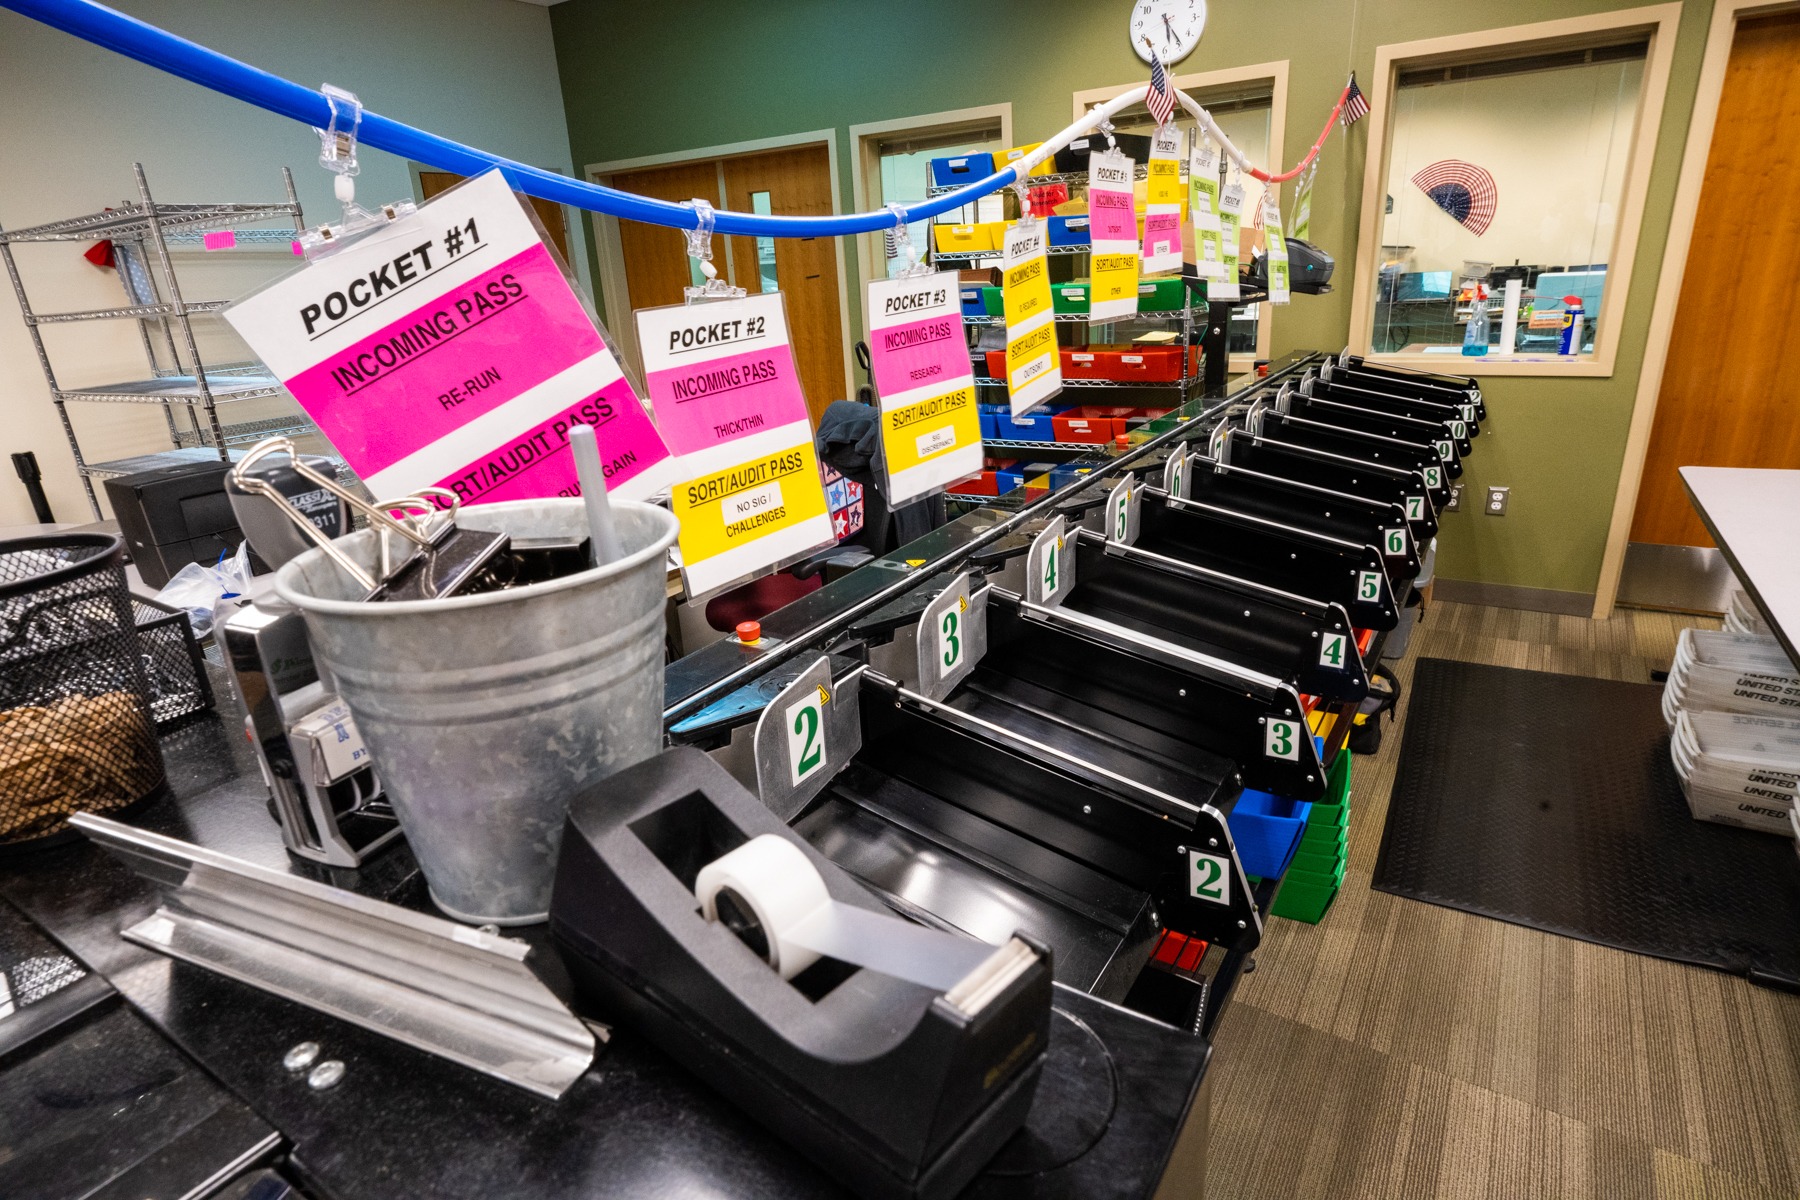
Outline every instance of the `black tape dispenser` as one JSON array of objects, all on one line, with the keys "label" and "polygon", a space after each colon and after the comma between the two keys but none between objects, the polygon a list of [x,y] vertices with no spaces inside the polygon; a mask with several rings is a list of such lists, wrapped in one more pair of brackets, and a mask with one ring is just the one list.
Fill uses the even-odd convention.
[{"label": "black tape dispenser", "polygon": [[907,922],[790,830],[706,753],[679,747],[611,777],[572,801],[552,899],[551,929],[575,982],[598,1005],[595,1015],[637,1030],[854,1190],[882,1200],[934,1200],[958,1193],[1019,1127],[1027,1115],[1048,1045],[1052,976],[1049,950],[1016,935],[999,947]]}]

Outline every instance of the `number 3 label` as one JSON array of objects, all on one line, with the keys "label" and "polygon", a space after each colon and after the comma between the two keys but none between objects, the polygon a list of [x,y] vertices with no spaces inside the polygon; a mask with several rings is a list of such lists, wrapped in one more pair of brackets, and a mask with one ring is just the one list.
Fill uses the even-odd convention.
[{"label": "number 3 label", "polygon": [[826,760],[823,726],[822,695],[816,690],[787,708],[785,715],[792,785],[797,785],[825,766]]},{"label": "number 3 label", "polygon": [[942,675],[949,675],[960,663],[963,656],[963,645],[960,633],[961,625],[959,612],[955,607],[944,612],[939,622],[939,658]]},{"label": "number 3 label", "polygon": [[1298,761],[1300,729],[1296,722],[1277,719],[1270,719],[1265,732],[1265,753],[1267,757],[1294,761]]},{"label": "number 3 label", "polygon": [[1229,862],[1224,858],[1190,849],[1188,856],[1190,896],[1222,905],[1230,905],[1230,881]]}]

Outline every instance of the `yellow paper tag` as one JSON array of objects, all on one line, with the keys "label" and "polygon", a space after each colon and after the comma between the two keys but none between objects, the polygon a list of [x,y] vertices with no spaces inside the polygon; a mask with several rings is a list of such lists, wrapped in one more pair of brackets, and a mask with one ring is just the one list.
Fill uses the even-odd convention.
[{"label": "yellow paper tag", "polygon": [[1054,325],[1047,323],[1009,342],[1006,351],[1009,384],[1016,390],[1035,377],[1056,364],[1058,352]]},{"label": "yellow paper tag", "polygon": [[1139,256],[1132,252],[1117,253],[1095,253],[1091,257],[1090,305],[1097,305],[1109,301],[1117,301],[1130,298],[1135,308],[1139,276]]},{"label": "yellow paper tag", "polygon": [[680,523],[680,550],[688,567],[771,534],[787,530],[827,512],[813,445],[809,440],[788,449],[675,485],[671,493],[671,508]]},{"label": "yellow paper tag", "polygon": [[980,424],[974,388],[966,386],[882,413],[882,434],[890,474],[897,474],[959,447],[966,447],[980,441]]},{"label": "yellow paper tag", "polygon": [[1046,259],[1036,256],[1004,272],[1003,301],[1005,321],[1010,328],[1038,315],[1052,311],[1052,302]]}]

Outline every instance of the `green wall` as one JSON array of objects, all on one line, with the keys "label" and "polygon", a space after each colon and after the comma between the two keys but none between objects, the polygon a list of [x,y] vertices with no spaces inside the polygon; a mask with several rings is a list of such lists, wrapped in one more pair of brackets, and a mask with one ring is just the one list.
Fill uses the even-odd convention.
[{"label": "green wall", "polygon": [[[550,10],[575,165],[836,127],[841,195],[850,208],[853,153],[847,126],[978,105],[1011,102],[1015,140],[1036,141],[1070,122],[1072,91],[1146,79],[1123,34],[1129,5],[1088,0],[913,0],[909,3],[854,4],[821,0],[771,0],[756,6],[709,0],[673,5],[628,5],[617,0],[568,0]],[[1596,586],[1711,6],[1710,0],[1688,0],[1684,7],[1615,372],[1609,379],[1493,378],[1484,383],[1491,417],[1464,480],[1473,498],[1492,482],[1513,488],[1507,517],[1487,518],[1475,502],[1446,517],[1438,569],[1443,578],[1590,594]],[[1275,0],[1245,6],[1219,0],[1198,50],[1176,69],[1197,72],[1288,58],[1286,167],[1312,142],[1352,66],[1368,81],[1378,45],[1632,7],[1598,0],[1516,0],[1504,6],[1447,3],[1443,0]],[[1276,310],[1273,350],[1337,349],[1346,343],[1367,132],[1367,122],[1328,141],[1314,195],[1313,238],[1338,258],[1339,291]],[[852,330],[862,328],[855,254],[849,251]],[[1547,177],[1541,202],[1553,202],[1556,181]]]}]

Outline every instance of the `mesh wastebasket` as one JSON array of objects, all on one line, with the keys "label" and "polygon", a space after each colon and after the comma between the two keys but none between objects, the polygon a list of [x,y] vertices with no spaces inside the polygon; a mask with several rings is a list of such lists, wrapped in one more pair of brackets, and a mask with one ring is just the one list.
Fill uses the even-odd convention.
[{"label": "mesh wastebasket", "polygon": [[154,793],[164,782],[164,766],[155,733],[147,678],[124,571],[122,539],[114,535],[69,533],[0,542],[0,850],[67,833],[67,817],[76,812],[113,813]]}]

